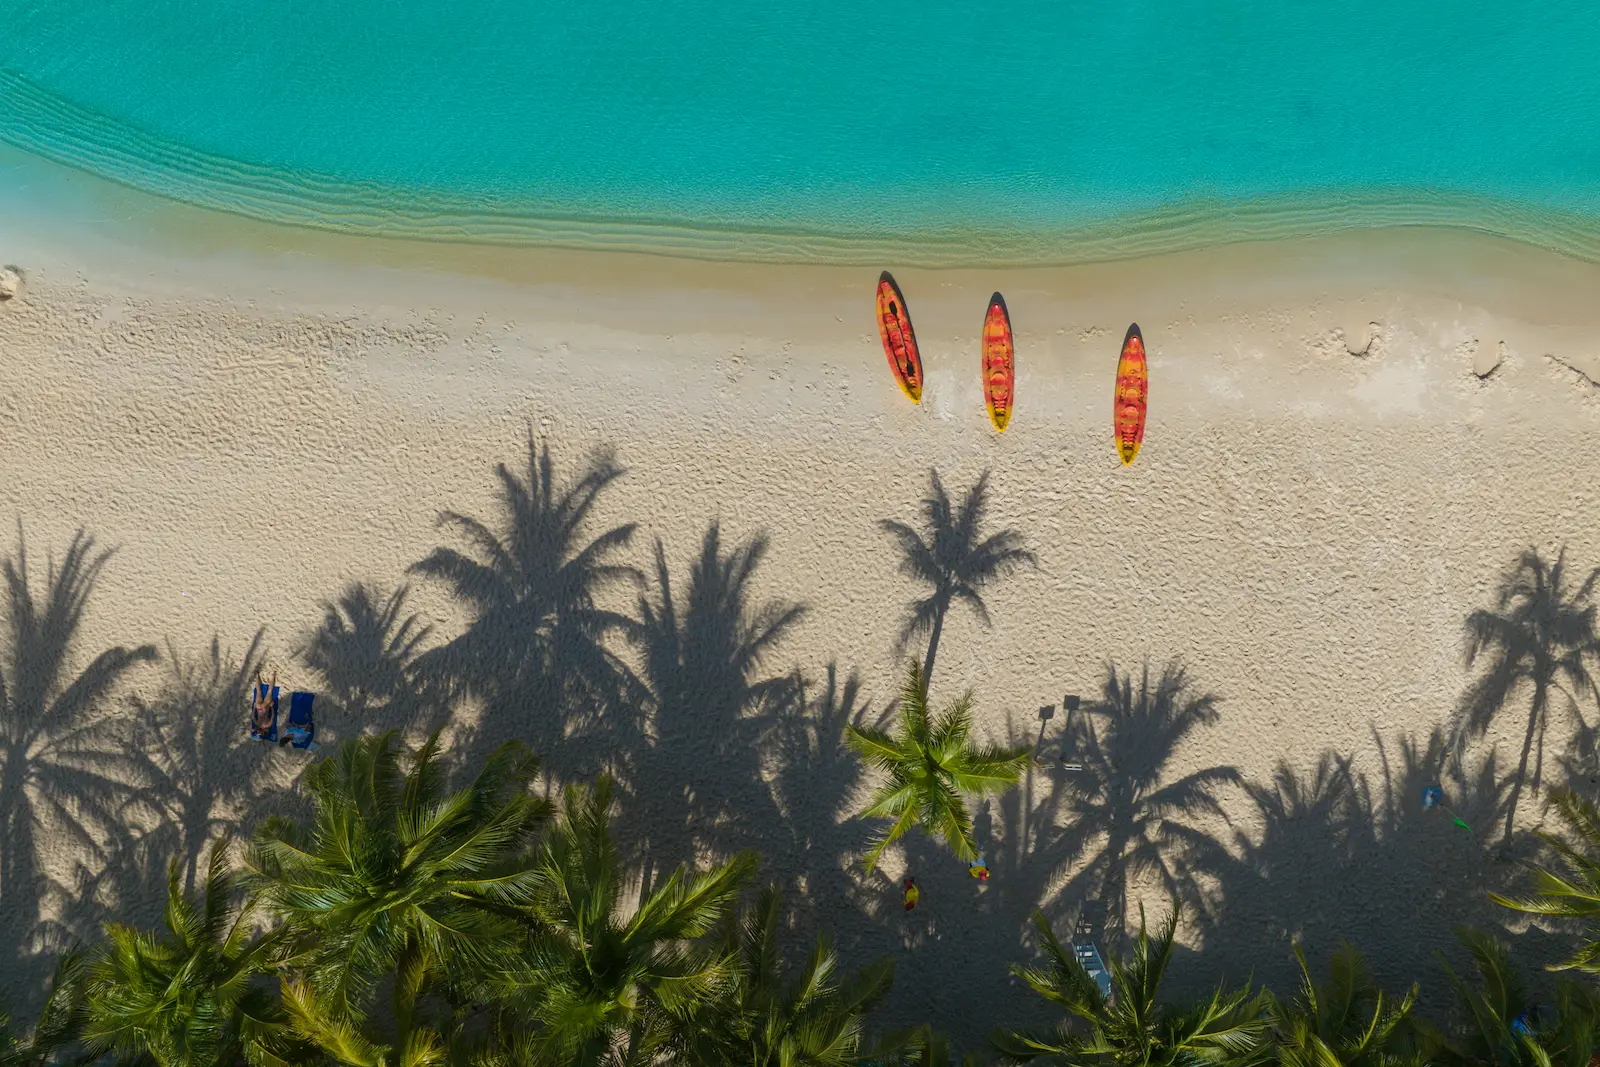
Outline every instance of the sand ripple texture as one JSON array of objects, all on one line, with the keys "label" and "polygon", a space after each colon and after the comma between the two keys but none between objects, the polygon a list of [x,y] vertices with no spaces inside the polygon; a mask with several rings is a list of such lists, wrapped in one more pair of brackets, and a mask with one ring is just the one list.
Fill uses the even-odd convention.
[{"label": "sand ripple texture", "polygon": [[[199,651],[215,636],[237,651],[264,625],[269,653],[284,660],[344,582],[366,578],[388,588],[439,541],[438,511],[492,515],[495,461],[515,461],[529,427],[567,460],[603,444],[630,470],[596,518],[642,524],[632,561],[647,567],[654,538],[683,574],[713,518],[729,541],[765,531],[772,541],[757,593],[807,604],[809,615],[766,667],[821,678],[829,662],[860,673],[871,708],[888,701],[899,678],[893,640],[909,595],[876,520],[912,517],[932,466],[954,487],[993,471],[993,523],[1020,528],[1042,565],[993,591],[991,630],[957,610],[943,636],[937,689],[976,688],[982,727],[994,739],[1034,737],[1037,706],[1098,689],[1108,659],[1129,668],[1182,655],[1196,683],[1221,695],[1220,725],[1198,731],[1176,754],[1172,775],[1218,764],[1265,783],[1281,763],[1304,775],[1331,749],[1377,784],[1402,735],[1421,735],[1449,714],[1463,688],[1462,618],[1490,601],[1500,571],[1529,545],[1600,564],[1600,333],[1590,322],[1555,333],[1488,300],[1468,302],[1435,287],[1350,284],[1207,309],[1159,287],[1079,300],[1059,277],[1016,275],[1005,288],[1019,336],[1017,416],[1003,438],[987,429],[977,378],[976,333],[992,278],[904,273],[930,372],[926,403],[908,406],[888,378],[871,324],[871,280],[824,284],[809,298],[824,336],[774,336],[760,327],[763,297],[681,296],[700,328],[667,327],[621,302],[581,293],[492,313],[423,300],[390,312],[175,294],[106,281],[84,271],[30,269],[22,298],[0,306],[0,527],[22,521],[34,552],[59,551],[80,524],[118,550],[90,612],[82,649],[143,640]],[[1028,1011],[1004,967],[1027,956],[1022,931],[1036,902],[1070,915],[1057,887],[1082,858],[1031,862],[1020,814],[997,807],[991,832],[1013,852],[983,894],[954,862],[918,845],[869,885],[788,845],[781,826],[761,841],[773,877],[800,877],[814,900],[862,900],[862,908],[813,915],[858,963],[887,950],[900,964],[885,1023],[937,1019],[969,1038]],[[1408,822],[1383,869],[1343,870],[1326,840],[1304,840],[1294,862],[1234,901],[1231,926],[1186,928],[1186,942],[1207,950],[1178,980],[1199,989],[1220,975],[1286,981],[1289,937],[1304,933],[1320,952],[1346,936],[1372,954],[1385,979],[1440,978],[1430,961],[1454,922],[1483,918],[1486,868],[1450,830]],[[1150,425],[1137,464],[1121,468],[1109,434],[1116,343],[1136,309],[1151,351]],[[1203,824],[1230,856],[1244,857],[1260,825],[1256,807],[1238,790],[1224,792],[1228,820]],[[924,885],[922,909],[907,920],[888,881],[910,860]],[[448,634],[463,621],[435,587],[420,585],[415,604]],[[1021,795],[1040,813],[1061,782],[1040,773]],[[58,877],[83,858],[65,836],[48,846]],[[286,758],[238,744],[235,767]],[[1482,345],[1505,351],[1485,378],[1473,372]],[[355,725],[328,721],[331,740]]]}]

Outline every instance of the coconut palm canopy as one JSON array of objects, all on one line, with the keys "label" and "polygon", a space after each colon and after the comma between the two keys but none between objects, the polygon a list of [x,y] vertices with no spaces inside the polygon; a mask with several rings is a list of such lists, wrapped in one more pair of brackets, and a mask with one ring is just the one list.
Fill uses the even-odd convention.
[{"label": "coconut palm canopy", "polygon": [[1220,991],[1193,1008],[1162,1001],[1161,989],[1172,955],[1181,906],[1174,899],[1171,913],[1152,939],[1141,907],[1139,932],[1127,959],[1110,959],[1111,993],[1106,997],[1069,947],[1062,944],[1041,911],[1033,917],[1038,944],[1046,959],[1041,966],[1013,966],[1012,971],[1036,993],[1062,1010],[1066,1017],[1054,1027],[1039,1030],[997,1031],[990,1038],[1006,1062],[1021,1063],[1039,1060],[1050,1064],[1161,1067],[1197,1067],[1202,1064],[1228,1064],[1239,1067],[1267,1063],[1271,1049],[1262,1039],[1266,1029],[1265,1004],[1246,990]]},{"label": "coconut palm canopy", "polygon": [[888,780],[874,790],[861,818],[892,820],[890,826],[875,839],[865,862],[870,873],[886,848],[917,825],[944,842],[959,859],[970,861],[977,856],[967,798],[1001,794],[1019,783],[1030,749],[1027,745],[1009,748],[972,745],[974,696],[970,691],[938,713],[931,713],[920,665],[911,663],[899,700],[899,722],[895,733],[851,724],[848,743],[871,766],[887,774]]},{"label": "coconut palm canopy", "polygon": [[[437,733],[403,765],[395,733],[351,740],[307,771],[305,784],[316,803],[316,816],[309,828],[275,817],[262,824],[249,855],[250,885],[303,946],[298,965],[334,1015],[362,1011],[385,974],[395,970],[406,976],[410,999],[462,968],[484,966],[520,928],[508,910],[531,899],[535,882],[529,850],[550,806],[529,791],[538,764],[522,745],[510,741],[496,750],[467,787],[446,791]],[[400,1003],[400,1041],[407,1037],[409,1005]]]}]

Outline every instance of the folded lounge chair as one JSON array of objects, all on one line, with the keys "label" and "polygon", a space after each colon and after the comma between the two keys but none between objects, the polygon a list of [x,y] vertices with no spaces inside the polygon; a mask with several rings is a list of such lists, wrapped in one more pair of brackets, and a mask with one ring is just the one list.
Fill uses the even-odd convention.
[{"label": "folded lounge chair", "polygon": [[296,691],[291,694],[289,715],[285,732],[285,741],[298,749],[315,749],[320,747],[315,742],[315,725],[313,711],[314,693],[302,691]]},{"label": "folded lounge chair", "polygon": [[1072,948],[1076,959],[1100,990],[1103,996],[1109,998],[1111,994],[1111,977],[1095,941],[1104,924],[1106,907],[1103,901],[1091,900],[1083,904],[1074,926]]},{"label": "folded lounge chair", "polygon": [[278,736],[279,688],[275,685],[258,681],[254,691],[248,737],[250,741],[277,742]]}]

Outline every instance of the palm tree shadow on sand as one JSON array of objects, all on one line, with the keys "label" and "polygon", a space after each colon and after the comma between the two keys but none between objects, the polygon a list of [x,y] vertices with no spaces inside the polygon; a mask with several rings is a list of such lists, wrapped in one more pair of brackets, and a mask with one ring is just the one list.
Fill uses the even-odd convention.
[{"label": "palm tree shadow on sand", "polygon": [[386,594],[366,583],[350,583],[335,600],[323,602],[323,618],[304,638],[297,652],[304,663],[315,672],[321,683],[319,701],[350,730],[382,733],[395,728],[417,743],[447,723],[451,711],[450,680],[426,669],[425,644],[434,630],[419,614],[406,610],[410,588],[402,583]]},{"label": "palm tree shadow on sand", "polygon": [[1195,690],[1184,664],[1172,659],[1154,679],[1146,662],[1138,678],[1108,663],[1100,699],[1089,706],[1068,743],[1081,770],[1060,772],[1071,789],[1067,807],[1076,837],[1057,847],[1063,852],[1075,850],[1091,858],[1065,885],[1067,897],[1099,900],[1105,908],[1108,942],[1119,943],[1127,917],[1137,908],[1130,891],[1135,883],[1154,884],[1161,896],[1197,906],[1203,899],[1200,874],[1226,858],[1225,847],[1195,820],[1227,823],[1222,791],[1243,783],[1234,766],[1209,766],[1175,778],[1168,769],[1183,743],[1198,730],[1220,725],[1219,696]]},{"label": "palm tree shadow on sand", "polygon": [[863,781],[862,765],[847,743],[847,727],[864,722],[867,703],[862,694],[860,678],[853,670],[841,681],[837,663],[829,663],[818,681],[796,676],[796,698],[778,706],[767,734],[777,765],[772,788],[783,819],[783,836],[773,842],[784,847],[763,850],[772,862],[803,877],[806,889],[796,897],[815,927],[822,929],[846,925],[844,918],[871,912],[865,880],[858,869],[869,831],[850,816]]},{"label": "palm tree shadow on sand", "polygon": [[[1143,877],[1197,905],[1202,902],[1200,869],[1226,851],[1201,820],[1219,815],[1221,791],[1239,781],[1234,768],[1214,767],[1179,776],[1169,770],[1183,743],[1198,728],[1217,725],[1217,697],[1196,691],[1181,664],[1173,662],[1153,678],[1147,668],[1136,678],[1108,663],[1101,699],[1089,704],[1042,749],[1018,786],[977,811],[973,831],[992,875],[982,884],[921,836],[908,837],[905,856],[924,886],[924,907],[911,917],[879,916],[878,925],[902,926],[896,984],[887,1009],[905,1013],[895,1022],[910,1023],[917,1008],[947,1021],[953,1039],[964,1048],[987,1049],[985,1026],[963,1007],[968,1003],[1008,1003],[1018,1024],[1045,1021],[1049,1007],[1024,996],[1006,968],[1034,961],[1036,932],[1030,918],[1037,908],[1068,929],[1086,903],[1106,916],[1097,938],[1103,951],[1115,951],[1121,940],[1120,906],[1138,910],[1130,888]],[[1012,719],[1007,725],[1006,746],[1035,743],[1032,726]],[[1074,769],[1064,768],[1058,754],[1065,748]]]},{"label": "palm tree shadow on sand", "polygon": [[767,848],[784,834],[784,820],[768,780],[766,739],[774,724],[796,700],[800,688],[793,673],[764,675],[762,665],[804,616],[804,606],[780,600],[755,601],[752,583],[769,544],[759,533],[725,550],[718,523],[708,526],[683,588],[676,591],[662,542],[656,542],[654,587],[638,600],[638,619],[626,629],[639,654],[640,676],[647,694],[648,741],[632,753],[631,792],[640,800],[627,823],[647,870],[669,868],[707,855],[726,857],[748,848]]},{"label": "palm tree shadow on sand", "polygon": [[954,506],[936,471],[930,471],[929,490],[921,502],[922,520],[920,529],[891,519],[880,520],[879,526],[894,542],[900,553],[900,572],[929,588],[928,594],[911,602],[909,615],[897,639],[896,653],[903,652],[909,643],[926,634],[928,642],[921,664],[924,687],[930,685],[948,611],[958,601],[965,602],[986,627],[990,621],[982,590],[1021,567],[1038,565],[1019,532],[1009,528],[985,536],[983,527],[988,505],[988,471],[967,490],[959,506]]},{"label": "palm tree shadow on sand", "polygon": [[1449,737],[1458,760],[1468,738],[1483,736],[1498,715],[1507,712],[1517,692],[1528,689],[1528,704],[1519,758],[1505,808],[1502,850],[1512,849],[1516,811],[1528,778],[1530,757],[1534,760],[1532,786],[1536,796],[1542,783],[1545,745],[1553,696],[1565,691],[1580,740],[1589,728],[1577,706],[1577,692],[1592,696],[1600,711],[1600,690],[1587,664],[1600,648],[1597,620],[1600,610],[1593,598],[1600,576],[1599,567],[1574,584],[1569,578],[1564,547],[1552,563],[1534,549],[1525,550],[1502,576],[1493,608],[1473,611],[1465,620],[1467,666],[1483,665],[1483,672],[1466,691],[1453,721]]},{"label": "palm tree shadow on sand", "polygon": [[234,657],[214,636],[207,653],[190,657],[169,644],[166,679],[153,701],[135,695],[129,755],[135,767],[132,793],[122,804],[112,840],[114,852],[104,869],[82,882],[79,894],[107,917],[125,921],[134,905],[156,906],[166,893],[168,864],[177,863],[180,891],[192,894],[204,872],[203,856],[215,840],[247,829],[276,805],[308,762],[300,755],[247,739],[249,692],[261,664],[259,630],[241,657]]},{"label": "palm tree shadow on sand", "polygon": [[625,473],[606,450],[593,451],[568,478],[558,477],[551,449],[528,436],[525,465],[516,472],[503,463],[495,466],[500,488],[499,514],[492,524],[451,510],[440,513],[438,524],[459,534],[467,550],[440,546],[410,568],[413,573],[443,582],[473,618],[461,635],[418,656],[414,666],[422,677],[445,680],[454,695],[476,699],[478,717],[462,727],[451,757],[471,767],[503,740],[516,737],[531,745],[553,777],[570,778],[589,770],[618,746],[636,744],[641,724],[631,720],[643,703],[631,673],[606,640],[625,631],[631,620],[600,605],[601,595],[614,586],[639,582],[637,570],[614,559],[632,540],[636,525],[629,523],[590,534],[602,496]]},{"label": "palm tree shadow on sand", "polygon": [[[1246,786],[1259,818],[1258,825],[1237,833],[1232,858],[1214,867],[1202,924],[1204,979],[1242,980],[1249,976],[1276,988],[1294,981],[1291,945],[1299,943],[1313,959],[1348,941],[1370,956],[1379,979],[1393,984],[1411,981],[1435,971],[1435,949],[1452,943],[1456,926],[1503,927],[1515,917],[1490,902],[1487,894],[1519,883],[1528,876],[1523,865],[1499,860],[1497,824],[1508,808],[1510,784],[1493,750],[1467,768],[1451,757],[1444,729],[1436,729],[1421,742],[1405,735],[1390,742],[1373,733],[1378,757],[1375,771],[1357,770],[1351,758],[1324,751],[1314,768],[1303,773],[1282,762],[1269,782]],[[1552,958],[1546,935],[1534,930],[1519,936],[1520,949],[1534,959]],[[1431,1011],[1447,1007],[1447,984],[1424,980],[1422,1005]],[[1443,798],[1439,807],[1423,807],[1423,788],[1439,786]]]},{"label": "palm tree shadow on sand", "polygon": [[94,539],[80,530],[58,563],[48,558],[42,597],[36,596],[25,544],[19,528],[17,551],[0,566],[6,585],[6,631],[0,670],[0,927],[0,971],[10,979],[0,987],[0,995],[21,1011],[31,1010],[52,963],[47,954],[71,938],[70,923],[42,922],[44,905],[70,904],[73,888],[45,867],[46,839],[72,857],[104,863],[107,842],[138,767],[127,751],[127,716],[110,698],[133,666],[158,658],[154,646],[113,647],[100,652],[76,675],[71,674],[78,632],[111,550],[96,551]]}]

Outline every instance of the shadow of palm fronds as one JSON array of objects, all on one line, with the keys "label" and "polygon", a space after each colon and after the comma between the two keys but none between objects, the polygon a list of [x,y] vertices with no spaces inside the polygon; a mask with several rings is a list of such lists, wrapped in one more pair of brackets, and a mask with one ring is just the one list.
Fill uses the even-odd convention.
[{"label": "shadow of palm fronds", "polygon": [[419,614],[405,610],[410,587],[402,584],[386,595],[367,583],[352,582],[332,601],[323,602],[323,619],[303,640],[297,652],[304,663],[319,676],[331,712],[345,717],[348,733],[369,728],[377,732],[400,728],[408,737],[427,736],[447,720],[450,708],[448,679],[427,677],[423,646],[434,630]]},{"label": "shadow of palm fronds", "polygon": [[779,600],[755,601],[752,583],[769,545],[759,533],[725,550],[715,521],[706,530],[683,589],[675,591],[662,542],[656,544],[654,589],[639,599],[637,620],[626,631],[640,653],[640,676],[648,695],[648,743],[637,758],[634,794],[647,798],[652,810],[652,854],[667,862],[692,861],[702,849],[722,857],[769,841],[783,833],[783,819],[766,779],[763,761],[768,734],[797,696],[797,681],[792,673],[766,675],[762,665],[805,614],[804,606]]},{"label": "shadow of palm fronds", "polygon": [[468,550],[440,546],[410,568],[413,573],[443,582],[473,616],[463,634],[418,656],[414,665],[424,678],[447,680],[453,691],[480,699],[483,711],[456,756],[472,766],[499,741],[512,735],[529,742],[552,774],[568,777],[583,761],[573,744],[602,747],[605,732],[628,734],[631,724],[615,721],[637,708],[636,685],[626,666],[608,646],[606,638],[627,628],[628,618],[598,606],[601,593],[613,585],[641,580],[635,568],[610,560],[630,543],[636,528],[631,522],[588,537],[593,513],[606,490],[625,473],[607,451],[594,452],[566,483],[559,485],[550,448],[528,435],[525,468],[519,473],[499,463],[500,507],[495,525],[451,510],[440,513],[438,524],[461,535]]},{"label": "shadow of palm fronds", "polygon": [[[0,566],[5,584],[6,639],[0,653],[0,930],[8,931],[0,952],[0,970],[23,976],[22,957],[45,948],[52,929],[39,926],[42,901],[71,892],[44,868],[45,838],[56,856],[104,858],[104,846],[137,774],[137,763],[127,754],[127,715],[109,699],[134,665],[158,658],[154,646],[114,647],[98,652],[79,673],[72,673],[80,627],[111,550],[96,551],[94,538],[79,530],[58,564],[48,556],[42,596],[35,596],[25,542],[19,527],[17,551]],[[36,982],[22,987],[32,993]]]}]

